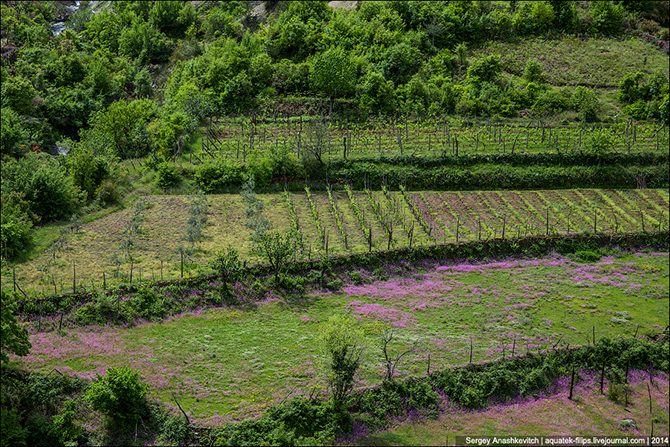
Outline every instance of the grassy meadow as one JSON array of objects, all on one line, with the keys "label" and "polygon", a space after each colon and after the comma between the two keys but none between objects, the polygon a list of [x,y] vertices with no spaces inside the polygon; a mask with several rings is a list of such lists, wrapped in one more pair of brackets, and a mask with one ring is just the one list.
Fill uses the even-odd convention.
[{"label": "grassy meadow", "polygon": [[128,328],[91,326],[67,329],[65,333],[31,333],[32,353],[22,361],[29,369],[49,371],[53,368],[89,379],[113,366],[129,365],[140,370],[144,379],[151,385],[151,394],[170,404],[173,392],[196,421],[208,424],[251,416],[288,396],[325,392],[319,337],[322,323],[334,314],[348,312],[357,318],[365,335],[365,354],[357,385],[377,383],[383,373],[379,335],[383,327],[393,327],[398,337],[390,349],[395,351],[414,346],[414,351],[400,364],[399,375],[426,374],[429,354],[432,370],[468,363],[471,339],[473,346],[473,361],[478,362],[550,347],[556,343],[573,345],[589,343],[595,326],[596,337],[656,333],[668,325],[668,253],[615,253],[590,264],[555,255],[540,259],[511,259],[493,262],[428,265],[408,276],[375,277],[372,272],[360,271],[363,281],[347,284],[341,292],[315,293],[296,299],[267,295],[265,300],[249,308],[218,308],[175,316],[157,323],[147,323]]}]

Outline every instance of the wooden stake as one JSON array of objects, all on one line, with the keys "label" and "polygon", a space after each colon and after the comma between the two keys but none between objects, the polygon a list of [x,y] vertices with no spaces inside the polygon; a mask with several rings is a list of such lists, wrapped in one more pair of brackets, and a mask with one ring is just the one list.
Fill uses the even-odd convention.
[{"label": "wooden stake", "polygon": [[469,359],[469,363],[472,364],[473,352],[473,340],[471,336],[470,338],[470,344]]},{"label": "wooden stake", "polygon": [[575,377],[575,369],[574,362],[572,366],[571,376],[570,387],[569,396],[569,400],[572,400],[573,396],[574,383]]},{"label": "wooden stake", "polygon": [[594,346],[596,342],[595,333],[595,326],[592,326],[592,343]]}]

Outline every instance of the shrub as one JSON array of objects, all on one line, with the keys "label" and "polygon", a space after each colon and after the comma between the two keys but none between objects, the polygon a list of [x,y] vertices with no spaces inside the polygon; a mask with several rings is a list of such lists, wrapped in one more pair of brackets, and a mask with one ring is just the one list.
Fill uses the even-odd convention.
[{"label": "shrub", "polygon": [[0,444],[2,447],[19,446],[26,446],[26,430],[21,425],[19,416],[13,409],[8,409],[4,408],[0,408],[0,431],[2,434],[2,439]]},{"label": "shrub", "polygon": [[622,383],[610,383],[607,391],[607,395],[608,399],[612,401],[617,403],[621,403],[625,401],[625,396],[628,392],[628,388],[626,384]]},{"label": "shrub", "polygon": [[133,308],[133,314],[148,320],[157,320],[163,318],[170,310],[172,304],[170,299],[164,295],[161,295],[153,289],[149,287],[142,287],[135,293],[133,295],[129,301],[129,305]]},{"label": "shrub", "polygon": [[206,193],[214,193],[223,192],[232,187],[236,187],[242,184],[244,171],[242,166],[235,161],[223,158],[218,160],[213,164],[208,164],[204,165],[197,170],[194,177],[195,183],[200,189]]},{"label": "shrub", "polygon": [[623,16],[624,12],[622,6],[611,1],[598,1],[590,3],[590,10],[592,18],[592,23],[591,31],[596,34],[611,35],[620,33],[623,29]]},{"label": "shrub", "polygon": [[109,206],[114,205],[120,203],[121,199],[121,194],[118,189],[117,182],[111,179],[106,179],[100,183],[95,193],[99,203],[103,206]]},{"label": "shrub", "polygon": [[575,90],[571,98],[572,106],[579,114],[581,120],[587,122],[597,121],[599,105],[596,93],[592,90],[586,87],[578,86]]},{"label": "shrub", "polygon": [[501,64],[499,55],[489,55],[474,61],[467,70],[467,79],[469,83],[477,84],[480,82],[492,82],[498,79],[498,78],[501,73]]},{"label": "shrub", "polygon": [[541,63],[533,59],[529,59],[526,64],[524,69],[523,76],[525,80],[529,82],[533,82],[541,84],[545,81],[545,77],[543,71],[543,67]]},{"label": "shrub", "polygon": [[19,193],[13,192],[14,193],[3,194],[0,199],[0,255],[6,259],[12,259],[25,252],[25,251],[32,241],[32,222],[28,214],[29,205],[24,201]]},{"label": "shrub", "polygon": [[110,368],[104,376],[100,376],[90,385],[85,394],[85,398],[94,408],[107,416],[112,422],[120,427],[128,427],[133,425],[138,418],[146,412],[146,403],[145,398],[148,387],[141,382],[139,373],[127,367]]},{"label": "shrub", "polygon": [[14,191],[23,193],[23,197],[29,206],[29,210],[36,215],[39,220],[46,222],[69,217],[78,209],[82,201],[83,196],[71,177],[67,175],[64,168],[58,160],[46,154],[39,154],[31,153],[22,159],[5,162],[2,171],[3,191],[10,192]]},{"label": "shrub", "polygon": [[326,323],[321,336],[324,351],[328,364],[328,380],[332,394],[332,398],[337,406],[342,405],[353,388],[355,375],[359,367],[362,351],[360,344],[360,335],[354,321],[351,317],[343,315],[333,315]]},{"label": "shrub", "polygon": [[180,182],[180,176],[176,169],[174,165],[168,162],[162,162],[157,165],[156,170],[156,178],[157,184],[160,188],[165,189],[175,186]]},{"label": "shrub", "polygon": [[19,356],[23,356],[27,355],[31,347],[27,331],[17,320],[15,315],[16,309],[16,301],[14,296],[3,290],[0,293],[0,364],[5,364],[8,360],[8,352]]},{"label": "shrub", "polygon": [[568,101],[561,92],[554,90],[547,90],[538,97],[532,107],[532,111],[539,116],[546,116],[553,115],[562,111],[568,107]]},{"label": "shrub", "polygon": [[70,399],[65,401],[63,408],[58,414],[53,417],[52,422],[52,426],[55,432],[56,438],[64,445],[81,445],[79,444],[83,439],[84,429],[75,422],[76,412],[76,402]]},{"label": "shrub", "polygon": [[88,200],[92,200],[95,196],[96,191],[101,182],[111,174],[111,168],[109,163],[105,158],[95,155],[92,150],[82,145],[77,145],[75,149],[69,152],[67,158],[67,163],[69,172],[73,179],[76,186],[86,193]]}]

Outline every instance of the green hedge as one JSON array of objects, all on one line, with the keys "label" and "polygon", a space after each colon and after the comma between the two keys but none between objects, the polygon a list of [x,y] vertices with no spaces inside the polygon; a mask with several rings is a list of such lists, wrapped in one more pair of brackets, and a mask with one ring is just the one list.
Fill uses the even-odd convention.
[{"label": "green hedge", "polygon": [[377,157],[357,158],[353,160],[346,160],[340,159],[331,162],[330,167],[335,170],[348,169],[360,163],[385,164],[392,165],[409,165],[422,168],[431,168],[445,166],[470,166],[482,164],[502,164],[514,166],[542,165],[551,166],[597,166],[634,165],[647,166],[668,163],[670,155],[666,152],[635,152],[631,153],[609,152],[600,154],[585,152],[572,152],[568,153],[527,153],[485,154],[447,155],[439,157],[398,156],[390,157]]},{"label": "green hedge", "polygon": [[349,183],[356,189],[369,188],[378,188],[384,185],[404,185],[408,188],[442,190],[517,189],[586,188],[638,188],[638,179],[645,179],[646,187],[653,188],[668,187],[669,181],[668,162],[652,166],[520,166],[494,164],[482,164],[466,167],[440,166],[427,168],[410,165],[397,165],[385,163],[356,163],[331,171],[330,181],[334,182]]},{"label": "green hedge", "polygon": [[[666,232],[615,234],[583,234],[552,236],[536,236],[508,239],[497,239],[405,248],[383,251],[332,256],[327,259],[292,262],[287,267],[285,272],[296,277],[285,277],[286,288],[303,288],[310,283],[324,287],[336,287],[339,282],[335,273],[361,267],[372,268],[391,263],[430,260],[444,261],[466,259],[498,258],[512,256],[538,257],[554,251],[564,254],[610,247],[628,248],[645,247],[668,249],[670,244],[670,233]],[[22,296],[18,299],[18,314],[28,319],[51,315],[63,314],[76,309],[73,315],[75,323],[84,324],[112,322],[123,324],[131,322],[138,318],[154,320],[188,309],[211,305],[230,304],[230,295],[222,292],[216,275],[210,274],[188,279],[157,282],[140,286],[124,286],[104,292],[84,292],[41,298],[26,298]],[[248,289],[253,289],[254,280],[272,275],[271,269],[264,265],[255,265],[246,268],[241,274],[242,282],[252,284]]]}]

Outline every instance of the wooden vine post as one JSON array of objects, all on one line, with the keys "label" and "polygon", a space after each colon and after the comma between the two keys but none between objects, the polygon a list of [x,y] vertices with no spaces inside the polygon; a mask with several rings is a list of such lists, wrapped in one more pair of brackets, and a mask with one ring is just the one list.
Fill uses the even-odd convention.
[{"label": "wooden vine post", "polygon": [[569,400],[572,400],[573,396],[574,385],[575,379],[575,366],[573,362],[572,366],[571,375],[570,385],[569,396]]}]

